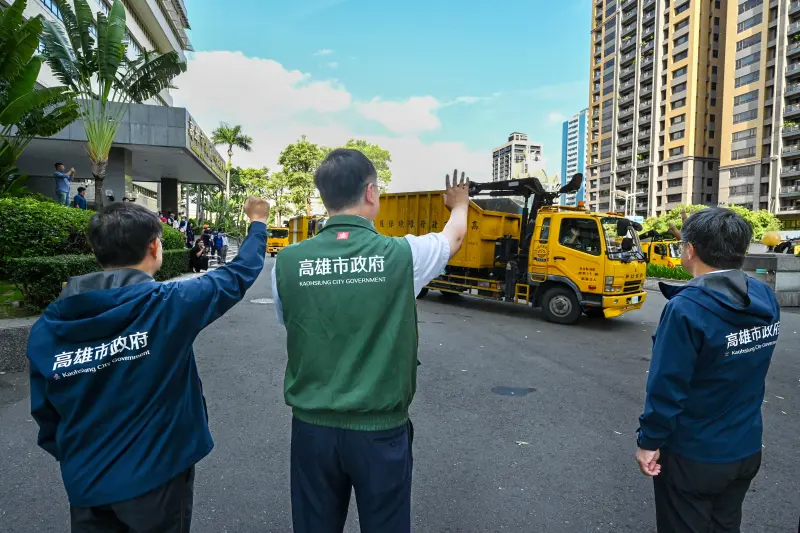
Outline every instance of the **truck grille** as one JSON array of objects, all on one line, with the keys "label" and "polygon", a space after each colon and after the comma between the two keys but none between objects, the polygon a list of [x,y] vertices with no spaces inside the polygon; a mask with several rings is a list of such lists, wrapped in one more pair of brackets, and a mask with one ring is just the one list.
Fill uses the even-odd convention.
[{"label": "truck grille", "polygon": [[642,283],[643,283],[640,279],[635,281],[629,281],[624,283],[623,294],[632,294],[637,293],[641,291]]}]

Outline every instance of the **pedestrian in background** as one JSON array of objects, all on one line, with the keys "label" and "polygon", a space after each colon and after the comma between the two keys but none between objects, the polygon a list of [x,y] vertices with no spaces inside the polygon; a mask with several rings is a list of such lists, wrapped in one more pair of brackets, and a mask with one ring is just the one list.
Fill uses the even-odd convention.
[{"label": "pedestrian in background", "polygon": [[190,220],[187,223],[185,236],[186,240],[187,247],[192,247],[194,243],[194,229],[193,224]]},{"label": "pedestrian in background", "polygon": [[213,252],[218,258],[222,259],[222,249],[223,243],[222,232],[221,228],[214,231],[213,236]]},{"label": "pedestrian in background", "polygon": [[228,235],[222,231],[220,232],[221,238],[221,260],[222,264],[227,264],[227,253],[229,244]]},{"label": "pedestrian in background", "polygon": [[772,290],[765,284],[740,271],[752,237],[752,229],[746,221],[729,209],[707,208],[686,218],[680,233],[682,240],[682,265],[694,278],[684,286],[661,285],[661,291],[668,300],[655,335],[644,412],[640,419],[636,458],[642,473],[654,478],[658,533],[740,532],[743,500],[760,467],[763,425],[761,411],[767,374],[780,328],[780,307]]},{"label": "pedestrian in background", "polygon": [[56,194],[57,201],[62,205],[69,206],[70,202],[68,197],[70,190],[70,185],[75,173],[75,169],[73,168],[65,172],[65,166],[60,162],[55,164],[55,170],[54,174]]},{"label": "pedestrian in background", "polygon": [[74,207],[80,209],[85,210],[87,209],[87,205],[85,197],[85,193],[86,189],[83,187],[79,187],[76,194],[73,199],[73,203]]},{"label": "pedestrian in background", "polygon": [[193,499],[194,465],[211,452],[213,446],[204,399],[192,345],[199,333],[240,301],[263,269],[269,205],[262,199],[249,198],[243,208],[251,223],[248,236],[232,264],[186,282],[158,283],[152,278],[162,265],[162,224],[152,212],[134,203],[112,203],[91,218],[88,235],[94,254],[104,270],[70,279],[57,301],[50,304],[31,330],[27,350],[30,366],[31,411],[39,426],[38,444],[58,461],[69,502],[72,533],[122,532],[189,533]]},{"label": "pedestrian in background", "polygon": [[352,488],[356,493],[361,533],[409,533],[410,527],[413,428],[407,415],[416,387],[418,337],[415,298],[424,286],[440,274],[447,262],[460,248],[467,230],[468,180],[447,177],[446,204],[452,214],[443,232],[395,239],[380,235],[372,225],[381,204],[376,169],[367,157],[355,150],[335,149],[325,159],[315,174],[315,184],[331,217],[316,237],[283,249],[277,257],[272,292],[279,321],[286,325],[288,358],[284,387],[285,400],[293,412],[291,447],[291,496],[294,533],[340,533],[344,527]]}]

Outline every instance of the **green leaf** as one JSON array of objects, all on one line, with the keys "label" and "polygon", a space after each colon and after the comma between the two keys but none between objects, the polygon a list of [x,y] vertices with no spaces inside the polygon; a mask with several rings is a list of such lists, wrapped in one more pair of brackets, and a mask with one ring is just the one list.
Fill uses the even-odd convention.
[{"label": "green leaf", "polygon": [[0,124],[16,124],[25,114],[38,107],[43,107],[56,98],[62,93],[68,89],[64,87],[51,87],[34,91],[26,94],[16,99],[0,112]]},{"label": "green leaf", "polygon": [[186,63],[181,61],[177,53],[171,52],[164,54],[148,54],[143,62],[137,65],[136,69],[130,72],[125,78],[126,92],[134,102],[141,103],[156,96],[163,90],[172,86],[172,80],[186,70]]},{"label": "green leaf", "polygon": [[[42,62],[40,58],[32,58],[18,75],[14,79],[9,80],[11,84],[6,94],[4,99],[0,104],[0,112],[1,114],[5,107],[22,96],[30,93],[34,90],[38,76],[40,72]],[[0,124],[8,124],[1,121]]]},{"label": "green leaf", "polygon": [[45,50],[44,56],[46,62],[51,69],[56,78],[63,84],[78,92],[81,79],[81,72],[71,46],[61,25],[56,22],[46,20],[44,23],[44,32],[42,38]]},{"label": "green leaf", "polygon": [[[78,39],[83,56],[87,59],[91,59],[94,52],[94,40],[91,34],[90,28],[94,25],[94,21],[91,9],[86,0],[74,0],[76,23],[78,30]],[[98,0],[101,2],[104,0]]]},{"label": "green leaf", "polygon": [[15,29],[13,35],[4,36],[5,46],[2,57],[2,63],[0,63],[0,78],[13,79],[25,66],[33,56],[39,44],[39,40],[43,27],[41,17],[37,16],[30,20],[25,22],[21,27]]},{"label": "green leaf", "polygon": [[[100,94],[102,102],[106,102],[117,77],[117,72],[123,59],[125,47],[123,43],[126,32],[126,14],[124,6],[120,0],[115,0],[106,21],[98,15],[98,70],[97,74],[101,85]],[[102,21],[104,27],[101,38],[100,26]]]}]

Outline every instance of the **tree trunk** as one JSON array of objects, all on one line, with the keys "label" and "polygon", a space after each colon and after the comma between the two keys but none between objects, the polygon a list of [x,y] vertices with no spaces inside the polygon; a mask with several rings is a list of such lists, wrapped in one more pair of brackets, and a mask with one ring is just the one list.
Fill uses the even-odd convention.
[{"label": "tree trunk", "polygon": [[232,166],[232,157],[233,153],[230,147],[227,153],[228,155],[228,162],[226,174],[226,190],[225,199],[230,201],[230,178]]},{"label": "tree trunk", "polygon": [[311,216],[312,207],[311,206],[311,199],[312,198],[308,197],[306,199],[306,206],[307,216]]},{"label": "tree trunk", "polygon": [[107,161],[92,161],[92,174],[94,179],[95,199],[95,211],[99,211],[105,204],[105,197],[103,187],[107,169]]}]

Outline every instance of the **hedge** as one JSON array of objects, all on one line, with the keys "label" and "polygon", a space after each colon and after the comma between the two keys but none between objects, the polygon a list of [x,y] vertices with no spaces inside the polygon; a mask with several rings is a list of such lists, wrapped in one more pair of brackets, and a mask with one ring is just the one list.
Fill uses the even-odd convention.
[{"label": "hedge", "polygon": [[647,277],[677,280],[689,280],[693,278],[688,272],[681,267],[669,267],[661,265],[656,265],[651,263],[647,265]]},{"label": "hedge", "polygon": [[[95,212],[68,207],[49,201],[41,201],[31,198],[0,198],[0,233],[3,237],[0,241],[0,277],[5,276],[3,262],[10,258],[29,257],[41,257],[63,255],[91,254],[91,249],[86,234],[90,219]],[[164,250],[180,250],[186,248],[183,234],[165,224],[163,228]]]},{"label": "hedge", "polygon": [[[10,281],[17,285],[21,291],[26,305],[34,309],[41,310],[57,298],[61,291],[63,283],[71,277],[82,275],[103,270],[92,255],[84,254],[80,255],[64,255],[48,257],[14,258],[9,260]],[[180,250],[164,250],[162,267],[155,276],[156,280],[163,281],[176,277],[188,271],[189,259],[189,252],[185,248]]]}]

